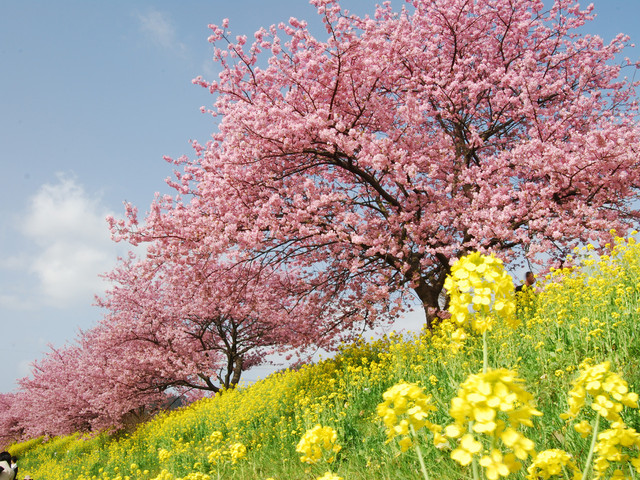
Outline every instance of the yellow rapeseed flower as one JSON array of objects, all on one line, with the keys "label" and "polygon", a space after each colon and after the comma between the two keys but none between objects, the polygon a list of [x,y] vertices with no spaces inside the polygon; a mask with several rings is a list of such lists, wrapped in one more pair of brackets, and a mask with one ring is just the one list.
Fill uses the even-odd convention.
[{"label": "yellow rapeseed flower", "polygon": [[208,474],[200,472],[193,472],[188,474],[180,480],[210,480],[211,478]]},{"label": "yellow rapeseed flower", "polygon": [[333,462],[337,453],[341,450],[341,446],[337,444],[337,433],[332,427],[323,427],[318,424],[303,435],[296,448],[297,452],[302,454],[301,461],[310,464],[314,464],[323,459],[328,463]]},{"label": "yellow rapeseed flower", "polygon": [[497,414],[501,412],[508,416],[508,422],[514,429],[521,425],[532,426],[531,417],[542,414],[532,406],[532,397],[522,386],[523,380],[519,379],[514,371],[503,369],[497,369],[469,376],[461,386],[457,396],[452,399],[450,413],[462,431],[466,430],[465,425],[471,422],[473,431],[480,433],[502,433],[506,427],[505,422],[498,422]]},{"label": "yellow rapeseed flower", "polygon": [[560,449],[550,449],[538,453],[527,470],[529,474],[526,478],[529,480],[537,480],[542,479],[546,480],[554,476],[559,476],[564,479],[563,468],[568,469],[571,473],[574,480],[580,479],[582,474],[574,463],[570,454]]},{"label": "yellow rapeseed flower", "polygon": [[376,409],[387,429],[388,442],[397,436],[401,437],[400,442],[401,450],[405,451],[412,446],[410,435],[411,426],[416,431],[425,426],[433,432],[439,432],[440,428],[427,420],[429,413],[437,409],[431,403],[431,397],[426,395],[421,387],[412,383],[399,383],[388,389],[383,395],[384,402],[380,403]]},{"label": "yellow rapeseed flower", "polygon": [[482,449],[482,444],[474,439],[473,435],[469,434],[465,434],[460,440],[459,446],[451,452],[451,458],[463,466],[470,465],[474,455],[478,454]]},{"label": "yellow rapeseed flower", "polygon": [[217,465],[219,463],[223,462],[224,458],[224,450],[219,448],[215,449],[210,452],[207,459],[209,463],[213,465]]},{"label": "yellow rapeseed flower", "polygon": [[578,377],[573,383],[573,387],[569,393],[569,410],[560,417],[564,419],[570,419],[576,417],[585,404],[588,395],[592,398],[591,408],[608,420],[614,422],[621,421],[620,414],[624,406],[638,408],[638,394],[628,391],[628,384],[618,375],[610,371],[610,362],[607,361],[594,366],[587,366],[582,369]]},{"label": "yellow rapeseed flower", "polygon": [[586,438],[593,431],[593,427],[592,426],[587,420],[584,420],[574,425],[574,429],[584,438]]},{"label": "yellow rapeseed flower", "polygon": [[[502,453],[497,449],[492,449],[489,455],[484,455],[480,460],[480,465],[484,467],[486,477],[490,480],[497,480],[500,476],[506,477],[512,472],[511,467],[513,464],[513,454],[508,455],[508,458],[503,457]],[[521,467],[518,464],[517,468]]]},{"label": "yellow rapeseed flower", "polygon": [[525,461],[529,454],[534,451],[534,442],[527,438],[519,432],[509,426],[500,436],[500,438],[505,445],[510,448],[518,459]]},{"label": "yellow rapeseed flower", "polygon": [[[516,430],[521,426],[532,426],[532,417],[542,414],[532,406],[532,396],[522,387],[523,381],[517,377],[515,372],[505,369],[497,369],[469,376],[461,386],[456,397],[452,398],[450,412],[455,422],[445,428],[445,435],[454,438],[462,437],[457,448],[451,453],[451,458],[463,465],[468,465],[476,454],[482,454],[481,463],[485,468],[485,472],[489,479],[503,476],[506,467],[511,473],[520,468],[520,464],[516,459],[524,460],[534,453],[535,443]],[[483,434],[489,437],[494,448],[484,455],[480,444],[474,434]],[[501,442],[504,451],[498,450]]]},{"label": "yellow rapeseed flower", "polygon": [[321,477],[317,477],[317,480],[344,480],[343,478],[329,471],[328,471]]},{"label": "yellow rapeseed flower", "polygon": [[209,436],[209,442],[210,442],[215,445],[216,444],[220,443],[223,439],[223,434],[219,431],[213,431]]},{"label": "yellow rapeseed flower", "polygon": [[444,286],[450,297],[449,310],[454,321],[461,326],[465,326],[471,321],[473,329],[481,333],[492,328],[494,316],[501,317],[510,323],[514,323],[515,303],[513,281],[504,269],[502,261],[493,255],[483,255],[478,252],[474,252],[459,259],[451,266],[451,274],[446,278]]},{"label": "yellow rapeseed flower", "polygon": [[239,442],[237,442],[230,445],[228,451],[230,459],[232,464],[236,464],[240,460],[246,457],[246,446]]},{"label": "yellow rapeseed flower", "polygon": [[612,463],[625,463],[630,461],[638,473],[640,473],[640,455],[637,450],[640,446],[640,435],[635,429],[627,427],[623,422],[614,422],[610,428],[598,434],[595,448],[596,458],[594,464],[594,469],[597,474],[597,478],[602,478],[606,473]]},{"label": "yellow rapeseed flower", "polygon": [[160,462],[164,462],[171,458],[171,452],[166,449],[162,448],[158,450],[158,457]]}]

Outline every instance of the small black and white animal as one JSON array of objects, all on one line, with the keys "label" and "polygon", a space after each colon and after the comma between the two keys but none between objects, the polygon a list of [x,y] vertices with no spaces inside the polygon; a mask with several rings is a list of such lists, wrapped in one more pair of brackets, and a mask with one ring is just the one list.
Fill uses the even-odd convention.
[{"label": "small black and white animal", "polygon": [[12,456],[7,452],[5,451],[0,453],[0,480],[15,480],[16,475],[16,471],[11,468]]}]

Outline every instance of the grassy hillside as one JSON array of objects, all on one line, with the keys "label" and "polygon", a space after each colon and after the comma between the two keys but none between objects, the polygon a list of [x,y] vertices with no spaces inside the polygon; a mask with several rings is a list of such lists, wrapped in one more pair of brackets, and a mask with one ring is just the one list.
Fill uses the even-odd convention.
[{"label": "grassy hillside", "polygon": [[[496,321],[486,338],[489,367],[511,369],[524,381],[513,384],[531,394],[530,400],[523,392],[514,395],[516,410],[494,408],[499,431],[517,423],[517,411],[532,402],[542,415],[531,415],[531,425],[517,428],[520,448],[505,436],[486,434],[480,442],[488,454],[482,465],[471,462],[465,467],[451,458],[452,454],[464,463],[464,453],[477,448],[457,438],[442,436],[455,430],[443,428],[455,423],[450,413],[452,401],[469,375],[482,372],[483,338],[468,332],[465,338],[448,322],[432,334],[427,333],[408,339],[391,335],[385,339],[346,346],[337,357],[294,371],[279,372],[249,387],[230,391],[159,417],[139,427],[133,434],[64,437],[26,442],[8,448],[20,458],[21,472],[38,480],[83,479],[310,479],[423,479],[419,456],[423,456],[426,473],[432,479],[491,478],[525,478],[536,452],[559,448],[573,455],[561,469],[558,465],[559,476],[553,476],[554,461],[560,462],[563,454],[556,450],[539,456],[540,474],[529,478],[573,478],[572,468],[583,469],[593,440],[587,426],[599,421],[599,432],[618,426],[612,438],[629,438],[624,447],[603,437],[592,457],[605,478],[640,478],[629,462],[637,457],[639,440],[630,429],[640,427],[638,409],[627,406],[619,413],[627,426],[601,418],[590,408],[583,409],[575,419],[562,420],[559,415],[568,411],[568,393],[581,370],[610,360],[612,369],[628,382],[630,391],[640,392],[640,346],[639,342],[640,248],[632,241],[619,240],[609,256],[591,257],[588,249],[576,253],[577,269],[556,271],[544,281],[544,290],[519,305],[520,324],[515,328]],[[387,390],[402,381],[422,388],[413,390],[408,385],[403,391],[414,398],[396,396],[389,408],[418,429],[410,447],[401,425],[394,431],[400,434],[390,440],[377,408]],[[321,457],[317,463],[302,463],[296,447],[305,433],[317,425],[333,428],[337,436],[332,440],[330,430],[322,430],[306,444],[319,448],[306,454]],[[616,420],[616,397],[627,395],[611,375],[597,387],[614,406],[601,412]],[[424,429],[416,410],[429,410],[422,395],[430,395],[433,408]],[[574,389],[574,406],[594,385],[594,368],[587,390]],[[511,384],[505,371],[492,370],[502,386]],[[504,469],[519,460],[524,467],[514,473]],[[403,416],[401,401],[408,401],[412,409]],[[527,438],[535,443],[535,452],[529,447]],[[511,397],[505,394],[501,401],[506,405]],[[520,459],[504,455],[508,450]],[[576,422],[584,435],[574,429]],[[586,395],[587,406],[593,401]]]}]

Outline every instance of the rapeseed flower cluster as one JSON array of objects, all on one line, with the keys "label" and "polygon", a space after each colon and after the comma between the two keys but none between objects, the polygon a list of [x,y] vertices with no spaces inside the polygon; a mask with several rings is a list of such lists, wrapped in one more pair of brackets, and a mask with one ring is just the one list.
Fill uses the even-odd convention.
[{"label": "rapeseed flower cluster", "polygon": [[559,449],[550,449],[538,453],[533,461],[527,470],[529,474],[527,476],[527,480],[538,480],[540,479],[547,480],[555,476],[562,478],[566,478],[565,471],[570,473],[569,479],[578,480],[582,478],[582,474],[575,463],[573,457],[568,453]]},{"label": "rapeseed flower cluster", "polygon": [[432,423],[427,420],[429,413],[436,410],[431,401],[431,397],[426,395],[421,387],[416,384],[402,382],[391,387],[383,395],[384,402],[378,404],[377,411],[387,429],[388,442],[397,436],[401,437],[399,443],[403,452],[408,450],[413,444],[410,436],[425,426],[436,435],[436,442],[440,443],[442,436],[440,435],[441,427]]},{"label": "rapeseed flower cluster", "polygon": [[191,472],[181,479],[184,480],[210,480],[211,476],[205,473],[199,472]]},{"label": "rapeseed flower cluster", "polygon": [[171,452],[164,448],[162,448],[158,450],[158,458],[161,463],[163,463],[167,461],[172,457]]},{"label": "rapeseed flower cluster", "polygon": [[[452,451],[451,458],[463,466],[469,465],[475,457],[479,457],[479,462],[485,469],[485,476],[491,480],[507,476],[521,467],[519,460],[525,460],[534,453],[534,443],[517,430],[522,426],[533,426],[532,417],[543,415],[532,405],[532,396],[523,388],[523,380],[519,379],[514,371],[503,369],[497,369],[469,376],[461,386],[456,397],[452,399],[449,413],[455,422],[445,428],[445,435],[451,438],[460,439],[457,448]],[[489,439],[489,448],[484,448],[483,438]]]},{"label": "rapeseed flower cluster", "polygon": [[214,431],[209,436],[210,445],[205,446],[205,452],[208,452],[207,460],[212,465],[216,465],[227,462],[234,466],[238,461],[246,457],[247,451],[246,446],[240,442],[233,442],[229,444],[224,444],[224,435],[219,431]]},{"label": "rapeseed flower cluster", "polygon": [[[593,426],[586,420],[575,423],[574,428],[583,438],[592,435],[591,445],[583,472],[590,472],[592,455],[596,454],[593,468],[596,479],[604,478],[612,465],[622,467],[629,462],[640,474],[640,459],[638,452],[640,445],[640,435],[632,428],[628,428],[622,420],[620,413],[624,406],[637,408],[638,396],[629,390],[626,382],[618,375],[610,371],[610,362],[607,361],[597,365],[583,364],[577,378],[572,382],[573,386],[569,393],[569,410],[559,416],[566,420],[575,419],[585,408],[588,397],[591,401],[590,408],[597,413]],[[557,448],[538,453],[528,470],[529,474],[528,479],[533,480],[540,478],[546,479],[570,471],[574,479],[587,477],[577,467],[570,454]],[[627,478],[620,467],[615,469],[608,478],[622,479]],[[613,423],[608,430],[598,432],[601,417]]]},{"label": "rapeseed flower cluster", "polygon": [[[605,360],[601,353],[607,350],[617,364],[625,364],[625,359],[619,356],[624,353],[610,348],[619,339],[626,341],[623,337],[632,335],[636,328],[633,319],[637,313],[637,296],[640,291],[640,247],[632,237],[627,240],[615,236],[613,248],[607,254],[597,253],[592,244],[577,249],[573,267],[553,270],[544,280],[546,284],[542,292],[537,296],[535,311],[530,311],[526,320],[532,336],[547,337],[549,343],[558,347],[562,346],[576,351],[576,358],[594,357]],[[549,325],[559,327],[549,329]]]},{"label": "rapeseed flower cluster", "polygon": [[220,463],[228,462],[233,465],[237,464],[238,461],[246,457],[247,451],[246,446],[238,441],[227,446],[224,446],[211,450],[207,458],[208,462],[212,465],[216,465]]},{"label": "rapeseed flower cluster", "polygon": [[[594,470],[596,473],[596,478],[603,478],[605,474],[609,469],[612,464],[623,464],[630,462],[635,469],[637,473],[640,473],[640,435],[635,429],[627,427],[623,422],[614,422],[610,428],[598,434],[595,449],[596,458],[594,462]],[[622,470],[618,468],[613,473],[613,477],[627,478],[622,474]]]},{"label": "rapeseed flower cluster", "polygon": [[324,427],[318,424],[304,434],[296,447],[296,451],[302,454],[300,460],[305,463],[312,464],[318,463],[322,460],[328,463],[332,463],[335,459],[337,453],[341,450],[341,446],[337,444],[337,432],[332,428],[328,426]]},{"label": "rapeseed flower cluster", "polygon": [[490,330],[494,321],[494,316],[498,316],[515,325],[515,303],[513,282],[510,276],[505,271],[502,261],[493,255],[484,255],[478,252],[474,252],[457,260],[451,267],[451,274],[446,278],[444,286],[450,297],[449,311],[452,319],[462,328],[470,322],[473,329],[480,333]]},{"label": "rapeseed flower cluster", "polygon": [[[573,427],[583,436],[593,435],[593,441],[591,450],[596,456],[593,466],[596,478],[604,478],[612,465],[620,465],[629,462],[640,474],[640,434],[634,429],[626,426],[620,414],[624,407],[638,408],[638,394],[629,391],[627,382],[617,374],[610,370],[611,365],[608,360],[600,364],[592,366],[588,364],[583,365],[578,377],[573,382],[573,387],[569,393],[569,410],[560,417],[567,420],[575,419],[587,405],[587,399],[591,400],[590,405],[591,409],[596,412],[596,418],[593,426],[586,420],[576,423]],[[600,432],[598,430],[601,417],[611,422],[610,428]],[[612,472],[612,478],[626,478],[622,470],[618,468]]]},{"label": "rapeseed flower cluster", "polygon": [[591,408],[603,417],[612,422],[617,422],[621,421],[620,413],[624,406],[638,408],[638,395],[633,392],[629,392],[628,385],[619,375],[610,371],[610,361],[593,366],[588,366],[582,370],[578,378],[573,381],[573,387],[569,393],[569,411],[560,417],[566,419],[575,418],[585,405],[587,394],[591,397]]}]

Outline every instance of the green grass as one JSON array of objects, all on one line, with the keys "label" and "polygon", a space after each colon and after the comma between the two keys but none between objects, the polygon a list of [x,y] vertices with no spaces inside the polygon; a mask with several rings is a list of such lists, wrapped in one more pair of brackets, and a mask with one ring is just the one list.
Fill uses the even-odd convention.
[{"label": "green grass", "polygon": [[[79,435],[49,439],[37,439],[8,447],[11,452],[19,456],[21,472],[40,480],[101,478],[105,480],[144,479],[316,479],[329,470],[345,479],[422,479],[415,449],[402,453],[396,441],[387,442],[386,429],[375,411],[386,389],[403,380],[422,386],[437,408],[428,420],[443,426],[453,423],[449,413],[450,402],[467,377],[482,370],[482,339],[472,336],[453,349],[446,328],[441,332],[406,338],[397,336],[345,346],[337,357],[294,371],[280,372],[254,384],[158,417],[129,434],[102,434],[84,438]],[[543,292],[519,309],[520,326],[515,329],[498,323],[488,335],[489,366],[516,369],[544,416],[534,419],[534,426],[521,431],[535,443],[537,451],[556,448],[572,453],[578,466],[584,466],[591,438],[583,438],[558,416],[567,410],[567,394],[582,362],[599,363],[608,359],[634,392],[640,391],[640,346],[638,342],[640,302],[640,248],[633,242],[619,241],[609,257],[591,258],[586,250],[576,270],[556,272],[544,282]],[[335,428],[339,444],[342,448],[333,464],[302,464],[295,449],[302,435],[316,424]],[[473,478],[471,468],[460,466],[450,458],[451,449],[435,449],[431,436],[418,431],[418,439],[430,479],[454,479]],[[247,448],[247,456],[233,463],[227,453],[217,465],[211,461],[211,453],[228,451],[230,445],[240,442]],[[625,408],[622,415],[628,427],[640,428],[638,409]],[[513,473],[509,478],[525,478],[529,458],[520,472]],[[217,444],[212,432],[221,432],[223,439]],[[593,415],[586,413],[585,419],[593,421]]]}]

